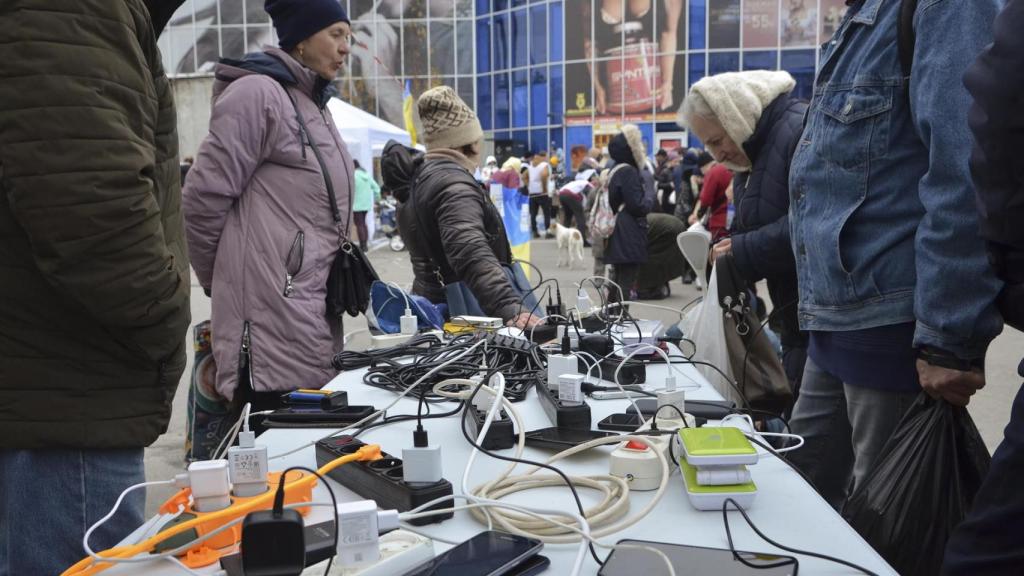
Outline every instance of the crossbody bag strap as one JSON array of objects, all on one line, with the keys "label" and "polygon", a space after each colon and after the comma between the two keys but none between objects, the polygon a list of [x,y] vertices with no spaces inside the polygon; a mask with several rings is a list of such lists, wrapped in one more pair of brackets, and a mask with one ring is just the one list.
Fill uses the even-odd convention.
[{"label": "crossbody bag strap", "polygon": [[[336,195],[327,165],[316,142],[312,139],[311,135],[299,109],[297,102],[287,87],[288,86],[281,85],[293,106],[296,118],[299,125],[301,134],[305,140],[301,145],[309,144],[320,167],[325,183],[329,199],[329,204],[333,219],[336,224],[340,224],[342,220],[339,208],[338,207]],[[348,235],[348,227],[346,224],[345,238],[347,241]]]},{"label": "crossbody bag strap", "polygon": [[918,4],[918,0],[901,0],[898,18],[898,36],[897,41],[900,64],[904,82],[905,94],[909,101],[910,83],[916,39],[913,21]]}]

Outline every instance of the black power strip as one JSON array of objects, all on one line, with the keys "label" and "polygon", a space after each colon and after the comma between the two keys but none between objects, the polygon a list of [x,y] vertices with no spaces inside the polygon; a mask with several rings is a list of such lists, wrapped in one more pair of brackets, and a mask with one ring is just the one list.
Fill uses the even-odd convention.
[{"label": "black power strip", "polygon": [[[491,424],[486,435],[480,445],[487,450],[496,450],[512,448],[516,442],[516,435],[513,423],[504,410],[500,410]],[[471,407],[468,419],[472,437],[476,438],[483,427],[487,413]]]},{"label": "black power strip", "polygon": [[[406,512],[443,496],[450,496],[454,493],[451,483],[444,479],[431,483],[408,483],[403,480],[402,460],[382,452],[382,459],[369,462],[351,462],[334,469],[327,475],[361,497],[374,500],[380,508]],[[315,450],[318,467],[343,456],[354,453],[366,444],[347,435],[321,439],[316,444]],[[453,511],[408,521],[415,526],[439,522],[454,517]],[[426,510],[450,508],[453,502],[447,501],[431,507]]]},{"label": "black power strip", "polygon": [[553,425],[557,428],[591,430],[591,412],[589,406],[586,402],[579,404],[570,404],[563,402],[558,398],[558,394],[550,389],[545,382],[538,381],[535,386],[543,408]]}]

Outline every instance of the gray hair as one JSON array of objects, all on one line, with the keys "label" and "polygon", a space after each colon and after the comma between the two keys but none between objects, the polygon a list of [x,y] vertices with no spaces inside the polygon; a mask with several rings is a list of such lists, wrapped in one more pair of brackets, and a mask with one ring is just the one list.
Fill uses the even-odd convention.
[{"label": "gray hair", "polygon": [[689,129],[691,125],[694,116],[699,116],[706,119],[717,120],[717,116],[703,96],[698,92],[696,92],[691,89],[687,96],[680,107],[677,119],[677,124],[684,129]]}]

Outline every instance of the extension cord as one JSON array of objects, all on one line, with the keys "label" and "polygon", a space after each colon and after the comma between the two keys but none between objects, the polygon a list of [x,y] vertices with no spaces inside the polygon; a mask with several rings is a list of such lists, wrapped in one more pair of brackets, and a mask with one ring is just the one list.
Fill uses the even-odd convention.
[{"label": "extension cord", "polygon": [[[625,479],[629,484],[630,491],[648,491],[657,489],[660,485],[662,461],[668,462],[660,449],[654,450],[643,444],[633,441],[629,441],[619,445],[610,453],[609,468],[609,474]],[[648,437],[655,445],[661,437]]]}]

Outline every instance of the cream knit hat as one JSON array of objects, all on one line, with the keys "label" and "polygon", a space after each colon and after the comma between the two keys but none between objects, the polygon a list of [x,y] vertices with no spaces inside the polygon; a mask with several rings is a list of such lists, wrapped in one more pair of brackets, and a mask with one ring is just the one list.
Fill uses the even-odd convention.
[{"label": "cream knit hat", "polygon": [[484,137],[480,123],[473,110],[449,86],[440,86],[426,91],[418,98],[418,111],[423,127],[424,144],[428,150],[441,148],[456,149],[479,141]]},{"label": "cream knit hat", "polygon": [[692,86],[687,100],[700,98],[703,102],[684,102],[681,112],[681,123],[689,124],[688,116],[694,113],[700,114],[700,110],[705,103],[726,132],[737,145],[742,145],[751,137],[765,108],[781,95],[791,92],[795,86],[795,81],[789,73],[784,71],[747,71],[726,73],[703,78]]}]

